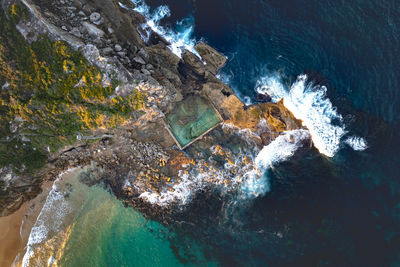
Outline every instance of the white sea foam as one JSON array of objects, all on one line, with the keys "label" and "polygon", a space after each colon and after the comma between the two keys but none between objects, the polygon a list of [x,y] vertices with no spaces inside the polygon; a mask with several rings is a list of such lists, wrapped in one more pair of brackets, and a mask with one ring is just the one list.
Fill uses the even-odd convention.
[{"label": "white sea foam", "polygon": [[173,187],[173,191],[169,190],[165,192],[161,192],[160,194],[153,192],[146,192],[142,193],[139,197],[143,199],[152,204],[156,204],[161,206],[165,206],[171,203],[176,202],[182,205],[186,204],[195,190],[196,185],[202,177],[195,177],[192,179],[190,179],[188,173],[183,173],[181,171],[179,175],[182,181]]},{"label": "white sea foam", "polygon": [[30,233],[28,240],[26,251],[22,261],[22,266],[29,266],[30,259],[34,256],[35,249],[35,245],[37,245],[49,238],[49,233],[56,233],[61,230],[62,225],[64,216],[71,211],[71,207],[65,199],[62,193],[58,190],[57,183],[62,177],[66,173],[74,170],[75,169],[70,169],[60,174],[54,183],[50,191],[35,223]]},{"label": "white sea foam", "polygon": [[355,136],[351,136],[345,140],[346,141],[344,142],[356,151],[362,151],[368,148],[368,146],[366,140],[363,138]]},{"label": "white sea foam", "polygon": [[317,86],[310,82],[307,83],[307,75],[300,75],[288,91],[285,88],[277,76],[270,76],[262,78],[257,82],[256,90],[260,93],[265,93],[271,96],[272,100],[275,102],[283,99],[285,106],[293,113],[296,118],[300,119],[309,130],[315,147],[323,154],[329,157],[333,157],[339,149],[342,137],[347,133],[342,117],[326,96],[327,87],[323,86]]},{"label": "white sea foam", "polygon": [[305,141],[310,139],[310,135],[308,131],[300,129],[298,130],[287,131],[283,133],[260,151],[255,160],[255,169],[245,174],[245,178],[241,188],[246,198],[254,198],[265,194],[270,190],[269,181],[265,173],[269,169],[278,163],[285,161],[292,157],[297,150],[304,145]]},{"label": "white sea foam", "polygon": [[[196,40],[192,36],[194,28],[193,23],[186,24],[188,20],[186,19],[179,21],[176,25],[179,30],[169,29],[164,27],[160,25],[162,19],[171,15],[170,10],[167,5],[162,5],[157,8],[152,12],[149,6],[142,0],[131,0],[135,5],[134,10],[142,14],[146,18],[146,22],[141,26],[146,32],[141,36],[146,42],[150,36],[151,31],[155,32],[167,40],[170,44],[169,49],[175,54],[179,57],[181,57],[185,50],[190,51],[196,55],[200,58],[200,56],[194,48],[196,44]],[[119,4],[122,6],[127,7],[121,4]]]}]

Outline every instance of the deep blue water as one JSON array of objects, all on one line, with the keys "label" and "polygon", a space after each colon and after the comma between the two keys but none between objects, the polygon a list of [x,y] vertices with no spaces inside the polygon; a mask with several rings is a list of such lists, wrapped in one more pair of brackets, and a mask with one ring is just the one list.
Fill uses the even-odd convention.
[{"label": "deep blue water", "polygon": [[[267,266],[400,266],[400,161],[398,156],[400,147],[400,63],[398,59],[400,50],[400,4],[394,0],[355,0],[351,1],[331,0],[324,1],[310,0],[253,0],[249,1],[229,0],[203,1],[187,0],[147,0],[148,5],[155,7],[164,4],[169,5],[172,15],[162,22],[173,26],[177,21],[190,17],[195,24],[194,37],[198,40],[202,39],[230,58],[221,73],[229,78],[229,84],[244,100],[247,95],[254,102],[256,82],[264,75],[279,76],[283,84],[290,87],[299,74],[307,74],[310,80],[317,84],[326,86],[329,99],[343,117],[347,130],[366,139],[369,147],[366,151],[354,151],[344,145],[332,159],[322,156],[315,149],[300,151],[290,160],[281,164],[268,173],[271,181],[271,191],[232,216],[232,220],[241,223],[219,223],[218,207],[212,207],[214,213],[207,213],[211,220],[197,220],[196,231],[188,230],[191,236],[203,242],[205,252],[208,257],[219,260],[220,265]],[[173,246],[184,247],[186,243],[179,238],[171,239]],[[209,221],[215,221],[219,225],[210,225]]]}]

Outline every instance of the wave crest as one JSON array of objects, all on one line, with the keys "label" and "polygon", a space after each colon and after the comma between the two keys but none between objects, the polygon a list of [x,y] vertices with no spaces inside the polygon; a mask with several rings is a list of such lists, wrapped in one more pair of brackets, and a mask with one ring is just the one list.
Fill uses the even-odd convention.
[{"label": "wave crest", "polygon": [[346,128],[343,122],[343,119],[326,95],[327,88],[324,86],[315,85],[311,82],[307,82],[307,75],[303,75],[297,76],[297,80],[293,84],[287,92],[277,76],[273,77],[268,76],[262,78],[257,82],[256,89],[258,93],[270,95],[273,101],[276,102],[283,99],[285,105],[293,114],[296,118],[300,119],[310,132],[314,145],[319,152],[329,157],[333,157],[336,154],[340,147],[342,137],[347,134]]},{"label": "wave crest", "polygon": [[[197,51],[194,48],[197,42],[192,36],[194,29],[194,19],[191,17],[186,18],[176,23],[176,30],[167,28],[160,25],[161,20],[172,15],[168,6],[164,5],[157,7],[152,13],[149,6],[142,0],[131,0],[135,5],[134,10],[142,15],[146,18],[146,22],[142,26],[146,33],[146,35],[142,35],[142,38],[147,42],[152,31],[158,34],[170,43],[169,48],[174,54],[181,58],[185,50],[189,51],[201,58]],[[125,8],[128,8],[122,4],[119,4]]]},{"label": "wave crest", "polygon": [[310,139],[310,135],[308,131],[301,129],[299,130],[286,131],[261,150],[255,159],[255,168],[246,174],[244,183],[242,185],[241,189],[247,198],[253,198],[261,196],[270,191],[269,181],[267,176],[266,171],[278,163],[285,161],[292,157],[297,150],[304,145],[306,141]]}]

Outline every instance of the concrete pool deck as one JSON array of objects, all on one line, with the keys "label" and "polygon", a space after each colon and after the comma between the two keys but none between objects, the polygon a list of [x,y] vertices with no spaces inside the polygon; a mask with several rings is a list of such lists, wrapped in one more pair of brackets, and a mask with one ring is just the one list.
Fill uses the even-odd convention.
[{"label": "concrete pool deck", "polygon": [[173,111],[166,115],[164,120],[166,128],[173,138],[180,149],[183,150],[208,133],[218,126],[223,120],[220,114],[209,100],[202,97],[193,95],[187,97],[176,105]]}]

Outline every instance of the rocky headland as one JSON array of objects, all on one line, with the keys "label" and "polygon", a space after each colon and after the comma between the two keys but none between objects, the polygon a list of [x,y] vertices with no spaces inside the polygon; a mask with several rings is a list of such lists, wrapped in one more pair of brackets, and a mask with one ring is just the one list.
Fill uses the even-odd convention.
[{"label": "rocky headland", "polygon": [[[144,96],[144,104],[136,109],[129,112],[129,116],[112,126],[95,127],[84,133],[76,132],[76,140],[56,151],[48,153],[45,166],[28,173],[16,173],[12,165],[0,166],[1,193],[0,204],[0,214],[4,216],[16,211],[24,202],[38,195],[42,183],[56,178],[60,172],[76,166],[91,166],[81,178],[88,184],[104,183],[126,206],[133,206],[144,214],[165,222],[171,214],[182,211],[185,205],[198,194],[204,194],[208,190],[222,192],[238,190],[247,172],[256,169],[254,159],[259,151],[285,131],[303,128],[301,122],[295,118],[282,102],[270,103],[267,96],[260,97],[261,103],[246,107],[230,88],[215,76],[226,62],[226,58],[202,41],[194,47],[196,54],[187,50],[179,57],[170,50],[168,40],[146,28],[146,18],[134,10],[134,5],[128,1],[100,0],[22,0],[18,1],[2,0],[2,8],[6,11],[16,4],[27,9],[27,15],[20,18],[16,27],[29,44],[47,35],[52,41],[63,41],[86,58],[89,64],[98,68],[103,75],[103,84],[116,80],[115,90],[108,96],[109,100],[127,97],[138,92]],[[177,103],[194,94],[209,100],[222,116],[223,123],[184,150],[179,149],[165,126],[165,115],[173,111]],[[17,136],[24,122],[17,118],[9,122]]]}]

